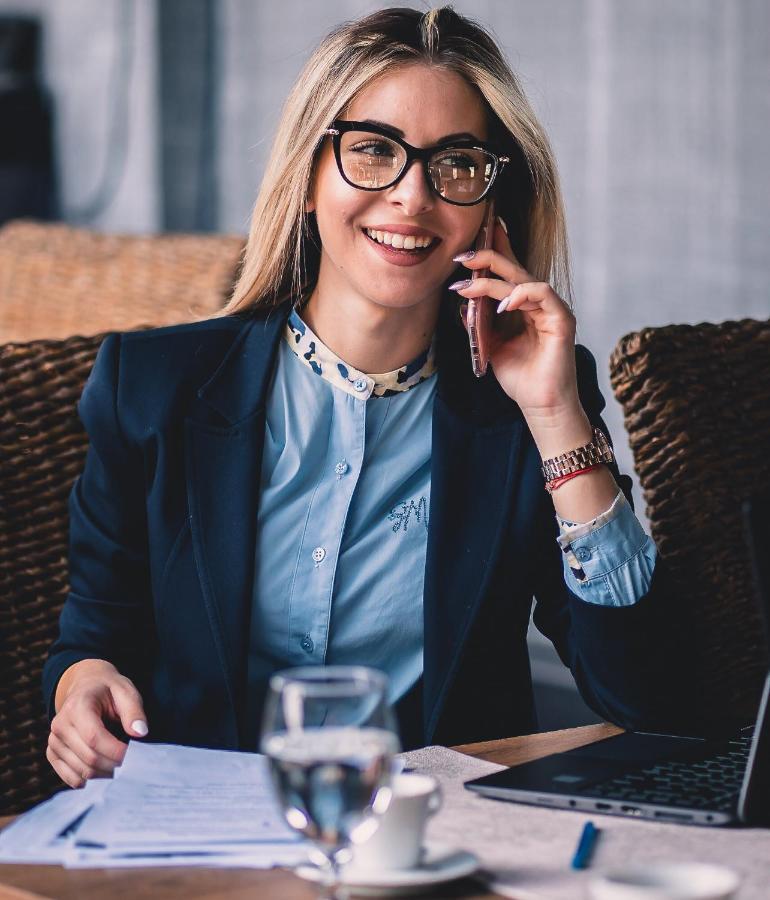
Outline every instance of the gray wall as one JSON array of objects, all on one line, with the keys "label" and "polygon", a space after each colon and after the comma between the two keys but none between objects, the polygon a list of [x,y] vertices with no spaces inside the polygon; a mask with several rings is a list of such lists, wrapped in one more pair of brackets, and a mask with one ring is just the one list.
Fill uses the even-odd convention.
[{"label": "gray wall", "polygon": [[[568,215],[580,340],[595,352],[608,405],[607,417],[625,471],[632,469],[619,409],[611,397],[606,371],[608,354],[622,334],[645,325],[770,316],[770,256],[766,251],[770,227],[770,3],[759,0],[458,0],[454,7],[488,25],[502,44],[550,135],[560,166]],[[177,170],[172,191],[162,189],[161,174],[175,164],[168,148],[184,147],[180,129],[190,125],[161,115],[158,59],[163,60],[174,13],[183,17],[185,4],[175,0],[159,10],[156,0],[0,0],[0,10],[40,11],[47,26],[45,75],[57,101],[61,177],[65,206],[74,215],[84,205],[110,158],[121,161],[113,198],[88,224],[105,230],[152,231],[171,221],[184,228],[185,178],[178,173],[189,170],[188,196],[202,196],[194,165]],[[283,99],[314,44],[337,22],[389,4],[364,2],[219,0],[213,22],[199,14],[179,26],[213,29],[218,91],[208,114],[216,133],[215,183],[202,193],[217,207],[186,221],[191,229],[204,220],[220,230],[244,232]],[[541,640],[532,643],[536,671],[545,682],[570,683]],[[197,82],[205,41],[190,39],[189,52],[190,84]],[[110,115],[123,88],[127,99],[125,122],[110,138]],[[184,69],[175,68],[175,84],[184,85]]]},{"label": "gray wall", "polygon": [[156,14],[155,0],[0,0],[0,14],[21,14],[39,17],[43,26],[42,77],[55,102],[55,128],[59,186],[65,219],[108,231],[149,232],[158,229],[161,214],[158,145],[158,122]]}]

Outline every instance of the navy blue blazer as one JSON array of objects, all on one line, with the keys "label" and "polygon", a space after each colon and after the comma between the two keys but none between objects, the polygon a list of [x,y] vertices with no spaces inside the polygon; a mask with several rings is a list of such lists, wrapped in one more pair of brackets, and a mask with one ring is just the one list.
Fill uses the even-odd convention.
[{"label": "navy blue blazer", "polygon": [[[246,702],[246,670],[265,399],[289,306],[143,332],[111,335],[104,341],[78,408],[91,441],[85,467],[70,497],[71,590],[61,613],[59,634],[43,670],[44,695],[50,717],[58,678],[76,660],[93,657],[107,659],[135,682],[145,701],[151,739],[210,747],[253,749],[257,737],[252,704]],[[537,730],[526,641],[533,595],[535,625],[552,640],[588,704],[603,718],[630,727],[666,727],[676,716],[678,635],[660,559],[648,594],[632,607],[608,608],[583,602],[565,586],[552,502],[544,489],[538,452],[518,406],[506,396],[492,374],[478,380],[472,374],[465,334],[450,309],[442,312],[437,335],[438,382],[433,417],[431,506],[424,587],[424,675],[399,708],[405,745],[471,742]],[[576,348],[581,403],[592,422],[604,428],[595,364],[588,350]],[[613,472],[628,496],[630,479]]]}]

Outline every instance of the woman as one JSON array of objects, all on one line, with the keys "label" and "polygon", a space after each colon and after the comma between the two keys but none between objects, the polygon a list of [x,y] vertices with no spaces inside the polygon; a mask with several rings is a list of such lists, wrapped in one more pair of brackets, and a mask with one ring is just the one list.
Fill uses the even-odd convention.
[{"label": "woman", "polygon": [[[83,394],[80,411],[91,441],[86,467],[71,497],[71,589],[43,679],[52,724],[47,758],[72,787],[119,764],[126,746],[116,735],[229,748],[255,748],[264,686],[273,670],[295,664],[358,663],[374,665],[388,672],[406,746],[479,740],[532,731],[536,725],[525,640],[533,594],[536,622],[569,665],[587,702],[604,717],[628,726],[665,722],[671,706],[675,630],[662,592],[655,549],[627,503],[630,479],[619,475],[603,436],[602,404],[591,354],[574,346],[563,207],[552,153],[536,118],[492,39],[476,25],[447,8],[425,12],[387,9],[337,29],[314,52],[287,101],[256,206],[240,279],[224,316],[206,322],[107,338]],[[486,295],[499,303],[490,375],[475,379],[457,300]],[[470,253],[492,196],[500,215],[492,249]],[[565,477],[562,456],[580,448],[577,475]],[[472,271],[487,268],[490,277],[469,281]],[[547,491],[541,464],[552,460]]]}]

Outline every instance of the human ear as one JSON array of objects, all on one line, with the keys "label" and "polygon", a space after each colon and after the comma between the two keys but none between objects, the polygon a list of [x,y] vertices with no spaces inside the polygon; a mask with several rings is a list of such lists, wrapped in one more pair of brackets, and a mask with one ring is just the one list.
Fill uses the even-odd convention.
[{"label": "human ear", "polygon": [[315,192],[315,173],[313,173],[310,179],[306,189],[304,209],[306,213],[310,213],[316,211]]}]

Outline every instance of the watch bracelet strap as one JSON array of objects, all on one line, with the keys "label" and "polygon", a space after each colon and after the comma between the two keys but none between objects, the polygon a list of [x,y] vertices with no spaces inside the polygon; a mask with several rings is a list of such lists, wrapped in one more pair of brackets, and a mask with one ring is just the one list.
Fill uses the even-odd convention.
[{"label": "watch bracelet strap", "polygon": [[611,463],[614,459],[614,453],[602,431],[594,426],[593,433],[593,440],[587,444],[543,461],[541,468],[546,482],[550,482],[564,475],[570,474],[600,463]]}]

